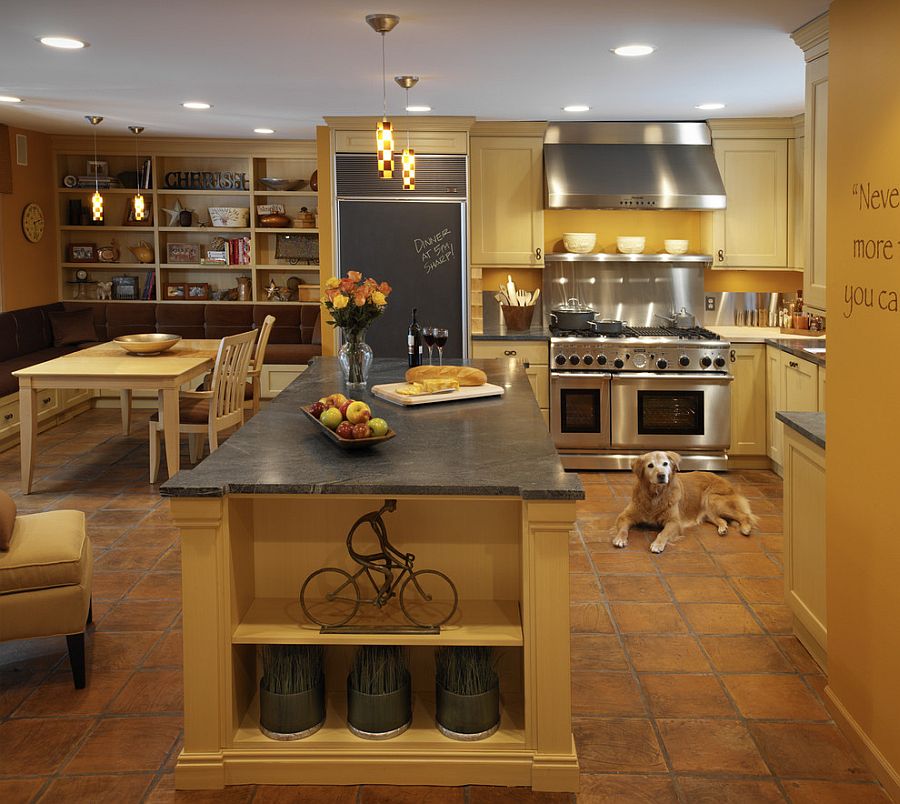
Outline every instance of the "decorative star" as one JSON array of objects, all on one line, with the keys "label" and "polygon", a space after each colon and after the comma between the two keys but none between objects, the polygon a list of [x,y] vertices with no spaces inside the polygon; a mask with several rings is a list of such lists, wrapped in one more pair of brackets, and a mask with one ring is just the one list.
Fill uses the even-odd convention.
[{"label": "decorative star", "polygon": [[174,227],[179,225],[179,216],[181,211],[185,209],[180,203],[180,200],[176,198],[176,201],[172,209],[167,208],[163,208],[164,212],[168,213],[169,217],[168,224],[169,227]]}]

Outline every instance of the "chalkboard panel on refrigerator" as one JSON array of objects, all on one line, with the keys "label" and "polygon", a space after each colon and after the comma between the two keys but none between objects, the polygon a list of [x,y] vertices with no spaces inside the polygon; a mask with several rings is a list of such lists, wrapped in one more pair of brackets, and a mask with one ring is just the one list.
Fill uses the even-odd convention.
[{"label": "chalkboard panel on refrigerator", "polygon": [[[379,281],[387,281],[393,288],[386,311],[368,330],[367,339],[377,357],[405,358],[407,354],[407,333],[412,308],[416,307],[419,325],[447,327],[450,336],[444,350],[444,358],[463,357],[463,344],[467,342],[467,286],[464,253],[465,205],[458,201],[374,201],[338,200],[339,269],[342,276],[349,270],[356,270]],[[439,359],[435,348],[434,361]]]}]

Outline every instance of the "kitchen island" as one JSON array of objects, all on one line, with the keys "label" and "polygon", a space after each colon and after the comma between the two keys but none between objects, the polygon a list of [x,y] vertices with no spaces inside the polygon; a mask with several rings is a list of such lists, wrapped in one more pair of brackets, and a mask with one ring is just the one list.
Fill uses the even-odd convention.
[{"label": "kitchen island", "polygon": [[[539,790],[577,790],[578,764],[571,729],[569,653],[568,543],[582,489],[579,479],[563,471],[523,370],[507,359],[479,362],[491,382],[506,388],[504,397],[402,408],[365,394],[359,395],[398,432],[396,438],[369,450],[342,451],[299,411],[299,407],[343,388],[335,358],[321,358],[219,449],[191,471],[183,471],[161,487],[182,535],[185,714],[185,742],[175,770],[179,789],[216,788],[231,784],[331,784],[524,785]],[[297,595],[306,576],[325,565],[355,570],[344,545],[348,529],[360,515],[380,508],[386,498],[397,499],[396,511],[384,517],[391,542],[416,556],[416,566],[438,569],[453,579],[459,594],[459,610],[438,633],[323,633],[302,614]],[[273,741],[259,730],[257,646],[265,644],[321,644],[326,646],[327,716],[321,730],[301,741]],[[441,645],[493,645],[498,653],[502,707],[500,730],[480,742],[458,742],[442,735],[434,724],[433,651]],[[346,724],[346,677],[354,645],[400,643],[409,649],[414,696],[413,726],[387,742],[372,742],[351,734]],[[401,380],[406,366],[399,360],[376,360],[369,385]],[[379,614],[369,614],[368,624],[399,620],[394,600]]]}]

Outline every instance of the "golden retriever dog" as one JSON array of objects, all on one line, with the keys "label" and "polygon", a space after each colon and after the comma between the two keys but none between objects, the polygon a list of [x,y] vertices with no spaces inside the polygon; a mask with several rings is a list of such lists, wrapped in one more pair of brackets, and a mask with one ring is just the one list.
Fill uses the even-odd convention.
[{"label": "golden retriever dog", "polygon": [[727,535],[729,521],[737,523],[743,536],[749,536],[757,520],[751,511],[747,499],[736,491],[729,481],[712,473],[699,471],[682,474],[678,471],[681,456],[675,452],[653,451],[636,458],[632,463],[632,470],[637,477],[630,502],[616,520],[613,541],[614,546],[623,548],[627,546],[629,529],[635,525],[644,524],[663,528],[650,547],[651,552],[661,553],[669,541],[680,538],[686,528],[705,522],[715,524],[720,536]]}]

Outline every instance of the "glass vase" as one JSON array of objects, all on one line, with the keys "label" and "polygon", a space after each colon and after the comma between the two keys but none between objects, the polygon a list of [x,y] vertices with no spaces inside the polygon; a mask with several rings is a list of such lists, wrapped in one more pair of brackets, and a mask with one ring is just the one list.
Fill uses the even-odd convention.
[{"label": "glass vase", "polygon": [[351,332],[344,330],[343,334],[344,342],[339,351],[339,360],[342,370],[346,388],[351,391],[366,390],[368,374],[374,358],[373,349],[365,342],[365,330],[357,332]]}]

